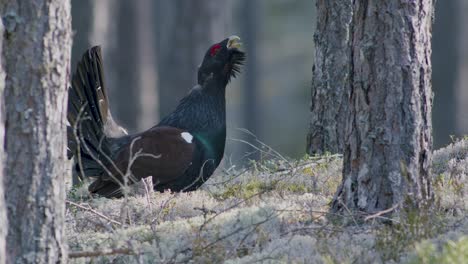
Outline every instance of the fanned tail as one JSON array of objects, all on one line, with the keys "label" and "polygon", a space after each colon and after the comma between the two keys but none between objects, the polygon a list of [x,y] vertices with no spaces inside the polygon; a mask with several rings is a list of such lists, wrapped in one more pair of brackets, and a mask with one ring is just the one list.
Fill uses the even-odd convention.
[{"label": "fanned tail", "polygon": [[82,180],[84,176],[101,176],[106,169],[102,166],[108,163],[108,158],[111,154],[109,137],[122,136],[126,134],[124,129],[118,126],[113,120],[110,114],[107,94],[106,93],[103,75],[103,66],[100,46],[96,46],[86,51],[78,65],[75,74],[73,75],[71,87],[68,96],[68,110],[67,117],[69,124],[67,128],[68,152],[68,158],[75,157],[75,162],[74,171]]}]

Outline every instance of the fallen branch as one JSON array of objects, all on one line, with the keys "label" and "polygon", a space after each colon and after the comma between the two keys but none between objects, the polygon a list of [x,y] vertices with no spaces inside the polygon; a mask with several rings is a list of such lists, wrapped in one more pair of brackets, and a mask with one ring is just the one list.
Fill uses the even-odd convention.
[{"label": "fallen branch", "polygon": [[379,217],[384,214],[388,213],[392,211],[398,207],[398,204],[396,204],[390,208],[386,209],[387,210],[380,211],[374,214],[370,215],[366,217],[365,217],[364,221],[368,221],[368,220]]},{"label": "fallen branch", "polygon": [[100,217],[101,218],[106,220],[110,222],[116,224],[121,225],[123,224],[119,222],[110,218],[99,212],[93,209],[88,205],[88,207],[86,207],[82,205],[78,204],[68,200],[66,200],[66,204],[67,203],[74,206],[79,208],[90,212]]},{"label": "fallen branch", "polygon": [[91,257],[95,257],[113,255],[121,254],[128,255],[133,255],[136,253],[131,250],[127,248],[121,248],[119,249],[106,249],[95,251],[84,251],[70,252],[68,256],[70,258],[76,258]]}]

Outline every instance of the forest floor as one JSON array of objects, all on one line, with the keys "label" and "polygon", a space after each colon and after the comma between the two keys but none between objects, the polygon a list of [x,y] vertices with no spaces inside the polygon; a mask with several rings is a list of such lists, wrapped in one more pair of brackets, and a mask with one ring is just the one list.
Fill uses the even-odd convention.
[{"label": "forest floor", "polygon": [[351,215],[327,215],[330,202],[341,180],[342,157],[335,155],[309,157],[296,161],[290,161],[268,148],[263,155],[273,157],[264,161],[251,164],[251,168],[243,170],[234,167],[216,174],[199,190],[188,193],[150,193],[119,199],[91,198],[86,191],[86,186],[70,190],[67,199],[67,231],[71,263],[306,263],[468,263],[468,198],[468,140],[461,140],[433,153],[433,179],[435,202],[431,209],[418,213],[409,211],[397,218],[388,219],[379,214],[364,219]]}]

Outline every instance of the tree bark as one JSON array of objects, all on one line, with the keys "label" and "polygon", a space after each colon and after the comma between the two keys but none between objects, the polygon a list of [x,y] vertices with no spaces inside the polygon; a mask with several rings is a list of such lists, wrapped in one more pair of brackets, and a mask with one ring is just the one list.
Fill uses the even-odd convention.
[{"label": "tree bark", "polygon": [[317,24],[314,38],[315,48],[311,94],[312,95],[310,124],[307,139],[307,153],[312,154],[322,154],[325,152],[342,153],[343,149],[344,131],[350,86],[350,74],[352,55],[350,41],[351,25],[353,14],[353,1],[349,0],[337,1],[321,0],[317,0],[316,4],[317,8]]},{"label": "tree bark", "polygon": [[6,113],[6,138],[5,147],[7,155],[5,184],[9,223],[7,241],[7,257],[9,263],[66,263],[66,246],[64,230],[65,196],[65,179],[68,175],[66,156],[66,133],[67,92],[71,47],[71,8],[69,0],[33,0],[29,1],[1,0],[0,9],[6,30],[3,48],[4,63],[6,75],[5,97]]},{"label": "tree bark", "polygon": [[171,112],[175,108],[179,101],[196,83],[197,69],[206,51],[210,45],[223,39],[228,37],[225,31],[228,12],[228,0],[220,0],[216,1],[208,0],[191,1],[181,0],[166,1],[162,0],[157,1],[156,14],[158,21],[156,24],[157,28],[157,48],[159,71],[159,84],[160,100],[159,104],[160,114],[164,116]]},{"label": "tree bark", "polygon": [[431,79],[431,35],[434,4],[432,0],[412,1],[378,1],[358,0],[353,3],[353,19],[351,28],[352,62],[349,68],[350,80],[350,104],[345,129],[343,182],[337,193],[332,205],[332,211],[336,212],[359,211],[369,213],[385,210],[409,200],[417,206],[424,200],[432,198],[429,170],[431,159],[432,138],[431,133],[431,108],[432,102]]},{"label": "tree bark", "polygon": [[4,141],[5,130],[4,125],[4,105],[3,96],[5,85],[5,74],[3,64],[2,47],[3,44],[4,28],[2,20],[0,18],[0,264],[6,263],[6,244],[7,226],[8,228],[7,219],[5,202],[4,195],[4,189],[3,185],[4,179],[4,168],[3,164],[5,160]]}]

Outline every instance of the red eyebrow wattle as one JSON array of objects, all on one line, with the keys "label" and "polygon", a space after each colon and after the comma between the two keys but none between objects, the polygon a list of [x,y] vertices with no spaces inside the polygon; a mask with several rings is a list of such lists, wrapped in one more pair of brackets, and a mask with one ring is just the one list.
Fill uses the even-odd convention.
[{"label": "red eyebrow wattle", "polygon": [[216,44],[212,46],[210,50],[210,55],[213,56],[219,51],[220,48],[221,50],[221,46],[220,44]]}]

